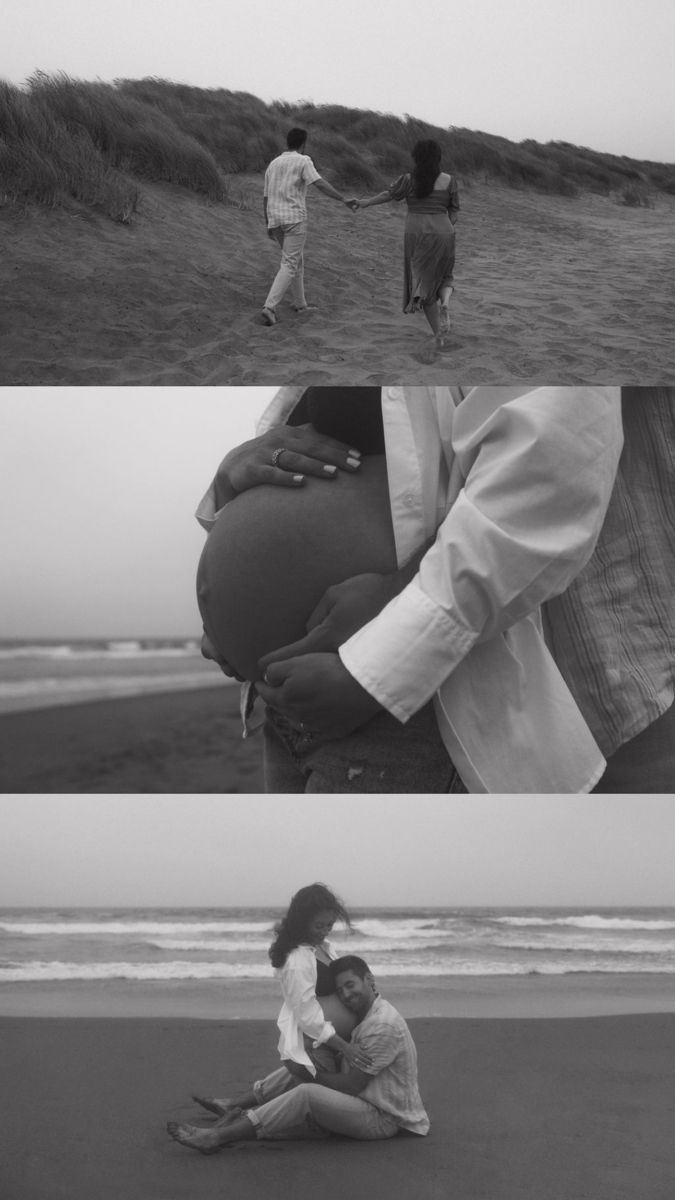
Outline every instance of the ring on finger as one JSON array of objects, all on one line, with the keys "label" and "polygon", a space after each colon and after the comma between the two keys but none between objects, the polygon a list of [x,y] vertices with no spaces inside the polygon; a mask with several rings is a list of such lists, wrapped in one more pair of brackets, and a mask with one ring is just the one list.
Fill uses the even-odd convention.
[{"label": "ring on finger", "polygon": [[271,463],[273,467],[278,466],[279,460],[283,453],[287,452],[286,447],[279,447],[273,451],[271,458]]}]

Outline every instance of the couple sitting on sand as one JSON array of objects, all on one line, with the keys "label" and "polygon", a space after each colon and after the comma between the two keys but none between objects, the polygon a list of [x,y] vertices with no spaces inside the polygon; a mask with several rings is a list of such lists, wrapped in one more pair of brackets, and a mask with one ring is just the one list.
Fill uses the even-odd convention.
[{"label": "couple sitting on sand", "polygon": [[338,918],[351,925],[343,905],[324,884],[314,884],[299,890],[277,928],[269,954],[280,983],[284,1003],[279,1016],[281,1067],[253,1085],[249,1092],[234,1099],[194,1099],[219,1119],[208,1128],[170,1121],[166,1129],[177,1142],[208,1155],[230,1144],[246,1140],[326,1137],[335,1134],[359,1140],[387,1139],[401,1133],[425,1136],[430,1126],[418,1089],[416,1049],[406,1023],[396,1009],[379,995],[367,964],[355,955],[336,958],[327,938]]},{"label": "couple sitting on sand", "polygon": [[306,193],[312,185],[328,196],[348,206],[352,211],[392,201],[406,201],[408,211],[404,239],[404,313],[423,312],[438,344],[442,345],[449,330],[449,303],[452,292],[455,255],[455,224],[459,211],[458,189],[454,177],[441,169],[441,146],[433,140],[420,141],[413,147],[413,170],[402,175],[387,189],[370,198],[348,199],[321,177],[310,157],[304,153],[307,135],[305,130],[296,127],[287,134],[287,150],[270,162],[265,175],[263,207],[269,237],[281,246],[281,264],[262,309],[263,322],[270,326],[277,323],[277,307],[287,291],[297,313],[310,309],[304,293],[304,247],[307,231]]}]

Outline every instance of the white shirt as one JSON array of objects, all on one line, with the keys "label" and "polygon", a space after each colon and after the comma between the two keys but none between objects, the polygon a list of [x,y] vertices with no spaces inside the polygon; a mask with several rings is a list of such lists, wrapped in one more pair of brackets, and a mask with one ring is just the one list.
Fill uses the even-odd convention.
[{"label": "white shirt", "polygon": [[306,195],[308,187],[321,178],[310,157],[291,150],[284,152],[270,163],[265,173],[264,195],[267,199],[267,218],[268,228],[298,223],[306,219]]},{"label": "white shirt", "polygon": [[[310,1037],[316,1046],[322,1044],[337,1033],[334,1026],[325,1019],[321,1006],[316,996],[317,968],[315,949],[309,945],[301,945],[289,952],[284,965],[275,971],[280,983],[284,1002],[277,1022],[280,1032],[278,1048],[281,1059],[301,1063],[315,1076],[316,1069],[305,1049],[303,1035]],[[325,941],[321,944],[331,960],[336,956],[329,942]]]},{"label": "white shirt", "polygon": [[[382,395],[390,499],[399,567],[435,533],[435,542],[422,559],[417,576],[383,611],[339,648],[345,668],[387,709],[403,723],[433,696],[441,737],[465,785],[473,793],[562,793],[591,791],[606,764],[543,640],[538,606],[564,590],[590,557],[604,519],[622,446],[620,388],[519,386],[462,388],[383,388]],[[286,420],[305,388],[281,388],[259,422],[258,433]],[[206,496],[199,513],[203,523],[215,515]]]}]

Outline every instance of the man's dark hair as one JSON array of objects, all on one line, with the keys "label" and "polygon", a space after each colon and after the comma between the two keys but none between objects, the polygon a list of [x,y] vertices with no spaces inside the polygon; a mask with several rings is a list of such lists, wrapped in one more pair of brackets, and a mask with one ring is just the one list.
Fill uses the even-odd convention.
[{"label": "man's dark hair", "polygon": [[286,140],[288,149],[291,150],[299,150],[305,143],[307,139],[307,131],[298,127],[294,127],[288,132]]},{"label": "man's dark hair", "polygon": [[346,971],[351,971],[363,980],[367,975],[372,973],[366,962],[360,957],[353,955],[346,955],[332,961],[330,967],[331,976],[334,982],[339,974]]}]

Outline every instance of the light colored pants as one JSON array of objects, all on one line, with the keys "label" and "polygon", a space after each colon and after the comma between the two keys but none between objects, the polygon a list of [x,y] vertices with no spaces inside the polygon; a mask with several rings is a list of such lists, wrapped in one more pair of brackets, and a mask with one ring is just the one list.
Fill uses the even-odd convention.
[{"label": "light colored pants", "polygon": [[249,1110],[246,1115],[255,1127],[257,1138],[268,1140],[302,1139],[324,1137],[332,1133],[360,1140],[373,1140],[393,1137],[398,1131],[397,1122],[360,1097],[348,1095],[313,1083],[302,1083],[293,1089],[255,1109]]},{"label": "light colored pants", "polygon": [[[285,1093],[299,1084],[298,1078],[292,1074],[282,1065],[262,1079],[254,1082],[252,1086],[252,1090],[258,1104],[262,1104]],[[311,1039],[305,1036],[304,1041],[307,1052],[317,1068],[335,1074],[338,1070],[336,1053],[325,1045],[313,1046]]]},{"label": "light colored pants", "polygon": [[295,307],[301,308],[307,306],[304,291],[304,264],[303,253],[307,230],[307,221],[302,221],[295,224],[278,226],[269,231],[281,248],[281,264],[263,307],[274,310],[289,289]]}]

